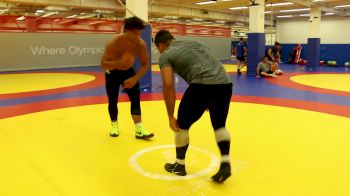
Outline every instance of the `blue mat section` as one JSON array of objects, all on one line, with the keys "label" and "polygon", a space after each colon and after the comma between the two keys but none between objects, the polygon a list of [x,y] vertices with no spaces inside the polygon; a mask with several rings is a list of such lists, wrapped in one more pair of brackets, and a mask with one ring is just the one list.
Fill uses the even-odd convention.
[{"label": "blue mat section", "polygon": [[[317,93],[318,92],[307,91],[281,86],[273,85],[263,78],[250,77],[245,75],[230,74],[234,84],[233,91],[234,96],[240,95],[245,96],[254,96],[265,97],[280,98],[318,102],[322,103],[337,104],[346,106],[350,106],[349,97],[336,95]],[[87,89],[83,89],[71,92],[67,92],[44,95],[39,95],[1,100],[0,103],[0,107],[4,107],[21,104],[52,100],[94,96],[106,96],[105,88],[103,84],[102,86]],[[345,73],[350,74],[350,67],[341,67],[321,66],[319,70],[312,70],[313,73]],[[94,67],[64,68],[46,70],[53,72],[66,72],[75,71],[79,72],[92,71],[100,72],[101,70],[100,66],[96,66]],[[286,73],[298,72],[300,74],[306,73],[306,66],[303,66],[291,64],[281,64],[280,67]],[[162,81],[160,73],[153,73],[152,82],[153,87],[152,90],[153,93],[162,93]],[[176,92],[181,93],[185,92],[188,85],[184,80],[179,77],[179,82],[175,84]],[[41,72],[44,70],[34,70],[30,72]],[[230,63],[227,59],[226,63]],[[279,77],[274,79],[279,80]],[[145,94],[145,91],[141,92]],[[281,77],[286,77],[282,75]]]}]

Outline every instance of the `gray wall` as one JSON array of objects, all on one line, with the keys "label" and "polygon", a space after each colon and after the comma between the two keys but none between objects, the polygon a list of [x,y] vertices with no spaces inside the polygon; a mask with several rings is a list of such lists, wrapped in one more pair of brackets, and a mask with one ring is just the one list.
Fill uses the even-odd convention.
[{"label": "gray wall", "polygon": [[[99,65],[101,57],[103,53],[105,44],[114,34],[80,34],[74,33],[70,34],[64,33],[0,33],[0,71],[23,70],[70,67],[89,66]],[[216,58],[220,59],[229,59],[230,57],[231,40],[227,38],[193,37],[195,36],[179,36],[175,39],[182,40],[186,39],[199,41],[207,44]],[[153,44],[152,49],[152,62],[158,62],[159,54]]]},{"label": "gray wall", "polygon": [[110,34],[77,34],[55,33],[0,33],[0,71],[11,70],[24,70],[33,69],[52,68],[71,67],[95,65],[99,64],[104,48],[105,43],[114,35]]},{"label": "gray wall", "polygon": [[[222,60],[226,60],[231,58],[231,39],[229,38],[208,37],[185,36],[175,36],[176,40],[195,40],[201,42],[205,44],[209,47],[212,54],[218,59]],[[152,46],[152,62],[154,63],[158,63],[159,55],[159,54],[154,44]]]}]

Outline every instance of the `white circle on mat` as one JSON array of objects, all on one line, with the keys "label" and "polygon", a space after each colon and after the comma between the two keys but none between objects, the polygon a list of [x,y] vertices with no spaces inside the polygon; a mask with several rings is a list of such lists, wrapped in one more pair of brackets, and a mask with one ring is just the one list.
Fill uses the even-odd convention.
[{"label": "white circle on mat", "polygon": [[167,148],[175,148],[175,146],[173,145],[159,145],[161,146],[156,146],[148,148],[143,149],[137,152],[133,155],[131,156],[129,160],[129,164],[139,173],[146,177],[163,180],[186,180],[200,177],[212,172],[213,171],[218,167],[220,163],[219,159],[215,154],[210,152],[206,150],[191,146],[189,147],[193,150],[204,154],[208,156],[209,156],[210,160],[209,166],[207,168],[195,173],[186,175],[187,176],[173,176],[154,173],[151,173],[146,171],[138,164],[137,160],[143,155],[148,152],[149,152],[160,149]]}]

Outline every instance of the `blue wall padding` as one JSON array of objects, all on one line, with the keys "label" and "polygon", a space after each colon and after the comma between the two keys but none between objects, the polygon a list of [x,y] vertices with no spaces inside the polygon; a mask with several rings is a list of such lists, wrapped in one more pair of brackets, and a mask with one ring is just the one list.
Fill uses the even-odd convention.
[{"label": "blue wall padding", "polygon": [[321,44],[321,60],[327,61],[330,60],[337,61],[337,64],[340,65],[344,65],[344,63],[350,61],[350,44]]},{"label": "blue wall padding", "polygon": [[[151,33],[151,26],[147,25],[143,31],[141,36],[142,38],[145,42],[147,46],[149,55],[149,64],[150,66],[152,61],[151,56],[151,46],[152,42]],[[143,89],[151,90],[152,86],[152,78],[151,67],[150,67],[147,73],[140,79],[139,84],[140,82],[140,87]],[[134,65],[135,69],[135,71],[137,71],[140,66],[140,62],[138,58],[137,57]]]},{"label": "blue wall padding", "polygon": [[247,74],[250,75],[256,75],[256,69],[258,64],[261,60],[261,59],[265,54],[265,33],[248,33],[248,52],[247,57],[248,61],[247,62]]},{"label": "blue wall padding", "polygon": [[319,66],[320,58],[320,53],[321,49],[320,40],[321,42],[320,38],[308,38],[307,55],[308,58],[307,59],[308,62],[307,65],[310,69],[311,68],[318,66]]},{"label": "blue wall padding", "polygon": [[[331,60],[332,61],[337,61],[337,64],[341,66],[346,62],[350,61],[350,44],[321,44],[320,49],[320,60],[327,61]],[[292,49],[297,44],[282,44],[282,61],[285,62],[288,60],[289,55],[292,50]],[[307,44],[302,44],[303,50],[302,48],[301,58],[305,59],[309,59],[307,57]],[[268,47],[270,46],[266,46],[266,48]]]}]

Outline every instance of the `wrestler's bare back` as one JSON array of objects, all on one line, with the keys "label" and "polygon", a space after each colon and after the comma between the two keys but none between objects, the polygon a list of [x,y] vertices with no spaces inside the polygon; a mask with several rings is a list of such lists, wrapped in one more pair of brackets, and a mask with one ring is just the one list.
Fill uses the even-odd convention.
[{"label": "wrestler's bare back", "polygon": [[142,53],[147,52],[147,48],[146,50],[145,44],[143,40],[135,35],[131,34],[124,33],[114,37],[106,46],[101,65],[105,70],[112,70],[116,69],[121,70],[125,70],[129,69],[134,65],[135,57]]}]

